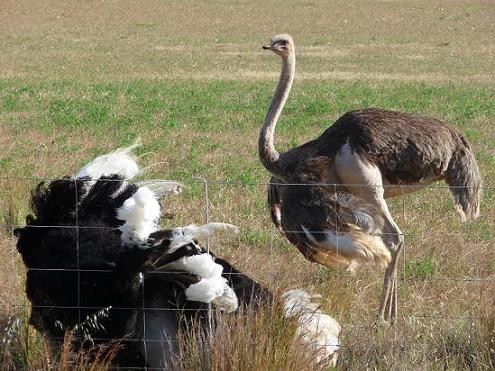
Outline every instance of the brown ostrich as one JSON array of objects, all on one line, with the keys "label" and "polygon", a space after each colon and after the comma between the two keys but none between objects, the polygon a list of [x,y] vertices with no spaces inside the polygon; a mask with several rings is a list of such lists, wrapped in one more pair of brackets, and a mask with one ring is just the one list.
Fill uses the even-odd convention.
[{"label": "brown ostrich", "polygon": [[295,49],[292,37],[288,35],[277,35],[264,49],[273,51],[283,59],[280,77],[259,136],[259,157],[264,166],[273,176],[267,196],[273,221],[308,260],[332,267],[344,263],[352,268],[361,263],[375,263],[386,267],[379,316],[385,319],[393,319],[397,314],[397,265],[404,239],[387,206],[386,198],[417,190],[424,186],[443,179],[449,185],[455,205],[463,220],[478,218],[481,190],[481,179],[475,158],[466,139],[452,126],[437,119],[376,108],[369,108],[347,112],[317,138],[283,153],[277,152],[274,145],[274,131],[291,88],[295,72]]}]

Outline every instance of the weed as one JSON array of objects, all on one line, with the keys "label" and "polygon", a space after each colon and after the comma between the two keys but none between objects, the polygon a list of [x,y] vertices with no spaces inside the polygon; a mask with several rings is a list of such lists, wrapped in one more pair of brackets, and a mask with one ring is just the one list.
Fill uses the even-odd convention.
[{"label": "weed", "polygon": [[406,278],[410,278],[419,280],[423,280],[428,279],[434,277],[435,273],[437,269],[437,264],[432,257],[427,257],[421,260],[408,260],[405,265],[404,274]]}]

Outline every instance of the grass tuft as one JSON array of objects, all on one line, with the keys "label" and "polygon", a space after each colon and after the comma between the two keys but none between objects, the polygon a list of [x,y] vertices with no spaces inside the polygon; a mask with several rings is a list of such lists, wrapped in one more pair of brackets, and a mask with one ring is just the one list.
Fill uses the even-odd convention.
[{"label": "grass tuft", "polygon": [[4,226],[5,230],[8,234],[12,234],[14,229],[20,226],[23,226],[25,222],[25,218],[29,211],[29,203],[28,203],[30,191],[28,188],[28,182],[21,180],[11,180],[2,182],[6,185],[6,209],[4,213],[0,212],[0,223]]},{"label": "grass tuft", "polygon": [[233,370],[243,371],[262,370],[302,370],[321,371],[330,369],[328,364],[324,361],[316,362],[315,350],[296,335],[297,323],[297,318],[284,318],[282,304],[275,304],[258,310],[251,308],[232,315],[227,315],[220,313],[214,313],[215,329],[210,333],[202,331],[196,323],[187,333],[183,332],[180,337],[180,351],[178,359],[173,362],[172,368],[177,371],[194,370],[224,371]]},{"label": "grass tuft", "polygon": [[0,364],[3,370],[26,370],[30,371],[41,370],[58,370],[62,371],[77,370],[89,370],[93,371],[106,370],[110,367],[120,348],[118,341],[102,345],[85,344],[81,350],[75,350],[76,337],[72,331],[66,331],[62,344],[52,343],[28,324],[29,313],[25,312],[19,315],[12,315],[5,320],[0,346]]}]

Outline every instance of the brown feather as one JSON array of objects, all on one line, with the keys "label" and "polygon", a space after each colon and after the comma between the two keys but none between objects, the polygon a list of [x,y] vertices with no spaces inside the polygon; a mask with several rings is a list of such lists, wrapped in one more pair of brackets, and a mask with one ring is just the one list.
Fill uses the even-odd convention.
[{"label": "brown feather", "polygon": [[[278,206],[281,213],[281,224],[282,230],[291,243],[295,245],[308,260],[329,266],[348,265],[352,263],[374,263],[382,266],[390,262],[390,254],[383,243],[375,226],[380,224],[379,220],[375,222],[376,214],[373,206],[355,196],[341,191],[337,192],[330,187],[319,184],[318,173],[314,167],[315,175],[305,179],[311,179],[313,183],[299,184],[277,184]],[[332,246],[324,241],[325,231],[336,232],[337,236],[346,237],[353,240],[356,248],[349,250],[339,249],[338,245]],[[309,236],[304,229],[309,230]],[[377,231],[377,235],[372,234]],[[364,251],[364,255],[360,254]]]}]

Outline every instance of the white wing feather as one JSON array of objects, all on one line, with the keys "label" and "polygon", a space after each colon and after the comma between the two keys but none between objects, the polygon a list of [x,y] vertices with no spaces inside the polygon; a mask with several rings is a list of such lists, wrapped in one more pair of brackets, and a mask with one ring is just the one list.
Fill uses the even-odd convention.
[{"label": "white wing feather", "polygon": [[167,270],[175,270],[188,272],[197,276],[200,278],[199,282],[191,285],[185,290],[186,298],[191,301],[196,301],[213,304],[219,308],[228,312],[232,312],[238,309],[238,299],[234,291],[228,284],[227,280],[222,276],[223,268],[220,264],[215,263],[213,256],[206,253],[204,254],[196,255],[184,257],[167,265]]},{"label": "white wing feather", "polygon": [[158,224],[161,213],[160,210],[160,205],[156,196],[148,187],[141,187],[130,197],[129,197],[117,211],[117,218],[125,222],[120,228],[122,232],[121,239],[123,244],[142,243],[146,242],[150,234],[158,230]]},{"label": "white wing feather", "polygon": [[179,248],[183,246],[191,243],[195,240],[202,242],[213,232],[217,230],[232,231],[236,233],[239,231],[238,227],[231,224],[225,223],[219,223],[215,222],[198,226],[193,224],[184,227],[174,228],[172,240],[170,244],[169,251],[171,253],[175,251]]},{"label": "white wing feather", "polygon": [[89,177],[92,179],[98,179],[103,176],[109,176],[115,174],[119,175],[125,179],[130,179],[137,175],[139,170],[138,165],[132,152],[134,149],[140,145],[140,139],[137,139],[130,147],[120,148],[112,152],[98,157],[80,169],[75,178]]},{"label": "white wing feather", "polygon": [[341,327],[335,319],[319,310],[317,304],[311,301],[322,296],[319,295],[310,295],[304,290],[297,289],[288,291],[283,294],[284,302],[284,308],[286,317],[298,316],[299,327],[298,328],[298,333],[306,341],[315,348],[317,355],[317,362],[324,360],[329,361],[332,366],[335,366],[337,361],[337,352],[340,346],[339,337]]}]

